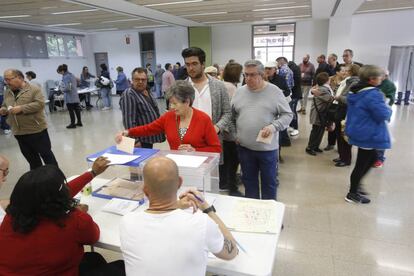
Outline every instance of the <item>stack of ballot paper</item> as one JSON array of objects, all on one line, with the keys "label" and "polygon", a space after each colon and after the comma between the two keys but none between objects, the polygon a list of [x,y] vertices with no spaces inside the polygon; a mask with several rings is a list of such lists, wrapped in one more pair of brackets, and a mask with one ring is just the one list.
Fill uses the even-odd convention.
[{"label": "stack of ballot paper", "polygon": [[102,211],[112,213],[119,215],[125,215],[130,212],[134,211],[136,209],[140,206],[140,203],[136,201],[127,200],[118,198],[112,198],[102,209]]}]

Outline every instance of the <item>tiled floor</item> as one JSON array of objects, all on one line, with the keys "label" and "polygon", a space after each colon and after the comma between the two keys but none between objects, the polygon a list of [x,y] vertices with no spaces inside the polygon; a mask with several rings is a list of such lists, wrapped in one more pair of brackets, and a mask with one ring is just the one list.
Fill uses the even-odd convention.
[{"label": "tiled floor", "polygon": [[[414,106],[395,107],[390,129],[394,140],[393,149],[386,152],[387,159],[383,168],[372,170],[364,182],[372,200],[371,204],[364,206],[345,203],[344,198],[349,186],[349,177],[352,167],[344,168],[335,168],[331,160],[337,156],[335,151],[327,152],[314,157],[304,153],[310,129],[307,116],[300,115],[300,134],[290,148],[284,148],[282,154],[286,163],[280,165],[280,183],[278,199],[286,204],[284,227],[279,243],[274,274],[291,276],[300,275],[312,276],[323,275],[353,275],[357,276],[378,275],[390,276],[403,275],[414,275],[414,139]],[[53,148],[61,167],[67,176],[79,173],[86,169],[85,155],[95,152],[112,144],[115,132],[122,128],[120,109],[103,112],[95,110],[83,113],[84,127],[67,131],[68,114],[64,112],[49,114],[49,131],[53,144]],[[7,183],[0,193],[0,198],[8,196],[19,175],[27,170],[28,166],[20,152],[13,136],[0,135],[0,152],[8,156],[11,161],[10,173]],[[116,170],[111,168],[105,174],[110,175]],[[113,99],[117,106],[118,98]],[[108,258],[113,254],[105,253]],[[327,143],[325,138],[322,147]]]}]

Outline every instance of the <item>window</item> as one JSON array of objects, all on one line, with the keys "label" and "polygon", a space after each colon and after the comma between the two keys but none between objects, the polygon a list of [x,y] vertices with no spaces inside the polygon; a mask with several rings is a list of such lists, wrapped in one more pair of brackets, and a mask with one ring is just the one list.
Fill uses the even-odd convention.
[{"label": "window", "polygon": [[264,64],[268,61],[275,61],[277,57],[284,56],[289,60],[293,60],[293,54],[295,38],[295,24],[294,23],[290,24],[266,25],[259,25],[253,26],[253,58],[259,60]]},{"label": "window", "polygon": [[81,37],[71,35],[51,34],[46,34],[46,38],[48,54],[49,57],[83,57],[82,41]]}]

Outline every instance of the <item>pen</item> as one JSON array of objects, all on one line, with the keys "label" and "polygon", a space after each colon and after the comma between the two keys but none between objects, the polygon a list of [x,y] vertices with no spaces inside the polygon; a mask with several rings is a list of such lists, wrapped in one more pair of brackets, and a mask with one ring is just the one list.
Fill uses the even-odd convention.
[{"label": "pen", "polygon": [[243,248],[237,240],[235,240],[237,245],[243,252],[247,254],[246,250]]},{"label": "pen", "polygon": [[197,200],[201,202],[202,204],[204,202],[200,197],[195,194],[196,193],[191,192]]}]

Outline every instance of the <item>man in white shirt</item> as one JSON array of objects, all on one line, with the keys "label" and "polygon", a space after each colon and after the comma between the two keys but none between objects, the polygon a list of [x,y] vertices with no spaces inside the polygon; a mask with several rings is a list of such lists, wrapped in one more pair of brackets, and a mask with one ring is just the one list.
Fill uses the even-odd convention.
[{"label": "man in white shirt", "polygon": [[[210,251],[219,258],[229,260],[234,258],[238,253],[236,242],[231,234],[215,213],[215,209],[206,202],[201,193],[195,190],[191,190],[181,195],[177,201],[177,192],[183,180],[178,175],[178,169],[174,161],[165,157],[158,157],[150,160],[144,168],[144,191],[149,200],[149,208],[142,212],[132,212],[123,217],[120,227],[121,250],[124,258],[127,275],[145,275],[156,276],[171,275],[190,276],[205,275],[208,255]],[[192,213],[181,209],[190,207],[191,205],[195,211],[198,207],[204,213],[198,212]]]},{"label": "man in white shirt", "polygon": [[[9,170],[9,162],[7,158],[5,156],[1,155],[0,156],[0,189],[3,184],[6,181]],[[0,225],[3,220],[3,219],[6,214],[4,210],[6,207],[8,203],[8,200],[0,200]]]}]

